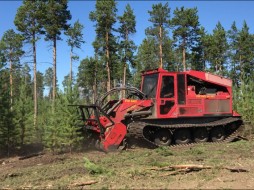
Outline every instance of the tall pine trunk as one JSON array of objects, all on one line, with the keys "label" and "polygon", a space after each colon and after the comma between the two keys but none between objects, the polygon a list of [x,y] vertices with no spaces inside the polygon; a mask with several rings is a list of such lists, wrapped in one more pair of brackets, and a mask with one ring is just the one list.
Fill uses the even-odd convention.
[{"label": "tall pine trunk", "polygon": [[215,70],[216,74],[218,70],[218,64],[216,60],[215,62]]},{"label": "tall pine trunk", "polygon": [[98,67],[97,69],[98,64],[97,66],[98,57],[97,59],[97,53],[95,56],[95,61],[96,59],[95,64],[94,79],[92,89],[93,87],[93,95],[92,99],[93,97],[92,101],[95,105],[97,97],[97,73]]},{"label": "tall pine trunk", "polygon": [[182,54],[183,58],[183,68],[185,72],[186,70],[186,47],[185,49],[186,43],[185,39],[184,37],[183,44],[183,50]]},{"label": "tall pine trunk", "polygon": [[242,57],[241,54],[239,58],[240,72],[240,81],[242,84],[243,80],[243,74],[244,76],[243,70],[242,61]]},{"label": "tall pine trunk", "polygon": [[160,24],[159,29],[159,42],[160,40],[159,44],[160,42],[159,47],[159,53],[160,59],[159,68],[163,68],[163,64],[162,53],[162,27]]},{"label": "tall pine trunk", "polygon": [[[107,77],[107,91],[110,91],[111,84],[110,81],[111,83],[110,78],[111,78],[110,75],[109,59],[109,35],[107,31],[106,33],[106,61]],[[110,99],[110,94],[107,99],[108,99],[109,102]]]},{"label": "tall pine trunk", "polygon": [[72,77],[73,79],[72,74],[72,64],[73,58],[72,60],[73,56],[73,50],[71,47],[70,56],[70,84],[72,84]]},{"label": "tall pine trunk", "polygon": [[[126,59],[125,59],[123,71],[123,87],[127,86],[126,85]],[[125,91],[122,91],[122,98],[125,98]]]},{"label": "tall pine trunk", "polygon": [[206,68],[206,64],[204,56],[205,58],[205,54],[202,59],[203,59],[203,69],[205,72]]},{"label": "tall pine trunk", "polygon": [[[127,86],[126,85],[126,68],[127,66],[126,59],[127,61],[126,56],[126,48],[125,46],[124,56],[124,60],[123,75],[123,87]],[[126,30],[125,33],[125,38],[127,44],[128,41],[128,30]],[[122,91],[122,98],[125,98],[125,91]]]},{"label": "tall pine trunk", "polygon": [[219,72],[221,75],[223,70],[222,67],[222,63],[220,63],[219,68]]},{"label": "tall pine trunk", "polygon": [[97,80],[95,76],[94,78],[93,91],[93,101],[92,99],[93,104],[95,104],[97,97],[97,84],[96,86]]},{"label": "tall pine trunk", "polygon": [[55,102],[56,94],[56,37],[54,37],[53,42],[53,102]]},{"label": "tall pine trunk", "polygon": [[32,41],[33,49],[33,54],[34,70],[34,126],[36,133],[38,132],[37,121],[38,108],[37,93],[37,67],[36,52],[35,36],[35,33],[33,33],[33,43]]},{"label": "tall pine trunk", "polygon": [[11,112],[13,108],[13,80],[12,69],[13,71],[12,65],[12,61],[10,58],[10,96],[11,108]]}]

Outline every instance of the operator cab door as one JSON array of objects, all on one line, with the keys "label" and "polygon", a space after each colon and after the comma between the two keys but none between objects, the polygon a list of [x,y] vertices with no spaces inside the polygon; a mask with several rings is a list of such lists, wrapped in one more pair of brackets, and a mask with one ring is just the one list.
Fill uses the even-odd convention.
[{"label": "operator cab door", "polygon": [[159,113],[158,116],[160,118],[167,118],[171,115],[173,110],[172,109],[175,104],[175,99],[176,95],[175,91],[176,85],[175,80],[175,76],[173,75],[168,74],[164,74],[160,76],[160,82],[158,90],[158,100],[157,109]]}]

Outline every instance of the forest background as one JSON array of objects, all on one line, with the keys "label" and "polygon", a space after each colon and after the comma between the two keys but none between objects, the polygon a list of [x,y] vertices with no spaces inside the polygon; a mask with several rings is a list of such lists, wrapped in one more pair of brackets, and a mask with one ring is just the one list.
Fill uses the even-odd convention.
[{"label": "forest background", "polygon": [[[244,19],[241,23],[232,22],[229,28],[225,29],[219,20],[210,32],[201,24],[197,7],[192,8],[181,6],[172,8],[169,2],[151,2],[151,7],[147,10],[149,25],[145,27],[143,39],[135,40],[138,26],[136,20],[140,14],[136,15],[132,6],[132,2],[118,2],[111,0],[93,1],[93,6],[88,12],[89,21],[93,26],[93,31],[86,31],[86,23],[82,23],[78,20],[72,20],[72,13],[68,8],[70,2],[64,0],[60,1],[26,1],[20,3],[13,20],[14,27],[8,29],[1,34],[0,49],[0,153],[8,155],[25,145],[37,143],[55,152],[64,149],[70,150],[79,147],[83,139],[77,130],[76,123],[77,115],[75,110],[67,105],[72,104],[84,104],[93,103],[97,97],[111,88],[124,85],[139,87],[141,71],[160,67],[170,71],[180,71],[192,69],[210,72],[232,79],[234,86],[234,107],[243,117],[245,121],[250,124],[246,129],[246,133],[252,133],[254,117],[254,85],[253,80],[254,72],[254,35],[250,31],[248,24]],[[89,49],[88,57],[84,57],[84,45],[92,41],[93,50]],[[59,68],[69,72],[66,76],[58,76]],[[58,63],[67,55],[69,60],[64,60],[65,66]],[[49,66],[43,71],[38,69],[42,64]],[[68,51],[60,52],[64,43]],[[48,54],[41,54],[43,49],[47,49]],[[121,4],[121,11],[118,10],[118,4]],[[59,83],[58,78],[64,79]],[[38,64],[37,58],[41,58]],[[49,56],[52,61],[48,61]]]}]

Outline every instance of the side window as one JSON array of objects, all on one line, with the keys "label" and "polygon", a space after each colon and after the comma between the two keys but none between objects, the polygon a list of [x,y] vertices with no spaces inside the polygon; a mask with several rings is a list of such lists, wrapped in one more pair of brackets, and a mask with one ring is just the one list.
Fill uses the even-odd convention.
[{"label": "side window", "polygon": [[154,74],[150,75],[146,75],[144,78],[142,89],[143,93],[147,95],[148,98],[155,98],[156,96],[157,86],[158,78],[158,74]]},{"label": "side window", "polygon": [[174,96],[174,77],[172,76],[163,76],[162,78],[162,82],[160,94],[160,98],[173,98]]}]

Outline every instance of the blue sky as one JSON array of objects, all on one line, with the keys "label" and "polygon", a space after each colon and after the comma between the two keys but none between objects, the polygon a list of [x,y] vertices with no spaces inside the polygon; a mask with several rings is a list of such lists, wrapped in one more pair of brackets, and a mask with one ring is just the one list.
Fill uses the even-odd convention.
[{"label": "blue sky", "polygon": [[[210,34],[219,20],[225,29],[225,30],[229,30],[233,22],[236,21],[237,27],[241,29],[244,19],[247,23],[251,33],[254,33],[254,1],[169,1],[169,6],[171,9],[171,18],[173,15],[173,10],[177,7],[183,6],[187,8],[191,8],[198,7],[198,13],[201,25],[204,26],[207,32]],[[72,15],[72,19],[69,23],[74,23],[77,19],[85,26],[83,31],[85,43],[80,50],[74,51],[80,56],[80,60],[88,56],[93,56],[93,50],[92,43],[95,38],[95,32],[94,23],[89,20],[89,13],[95,9],[95,1],[69,1],[69,9]],[[159,1],[117,1],[118,15],[122,15],[126,4],[129,3],[133,9],[136,16],[136,27],[137,33],[131,37],[138,46],[141,43],[145,36],[145,29],[150,26],[148,10],[152,10],[152,5],[161,2]],[[17,9],[22,3],[22,1],[0,1],[0,39],[4,32],[9,29],[15,29],[15,25],[13,23]],[[62,40],[57,42],[57,76],[59,85],[61,86],[64,76],[68,74],[69,70],[69,52],[70,50],[66,43],[66,39],[63,35]],[[44,72],[48,67],[52,66],[52,62],[53,60],[51,44],[40,39],[37,46],[37,54],[38,70]],[[74,65],[74,72],[76,74],[79,63],[77,61]],[[32,61],[24,57],[21,62],[21,63]],[[31,47],[27,44],[24,48],[27,50]],[[168,1],[162,1],[163,4]]]}]

